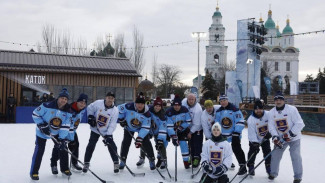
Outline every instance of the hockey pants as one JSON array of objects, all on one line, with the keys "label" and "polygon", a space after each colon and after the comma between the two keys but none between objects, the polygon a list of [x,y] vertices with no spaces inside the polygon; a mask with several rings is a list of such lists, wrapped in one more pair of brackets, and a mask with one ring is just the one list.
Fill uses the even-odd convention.
[{"label": "hockey pants", "polygon": [[[134,132],[132,132],[129,133],[125,128],[124,130],[124,134],[122,143],[121,148],[121,153],[120,153],[123,160],[126,162],[127,157],[132,140],[133,135],[134,136]],[[155,159],[153,149],[151,142],[149,138],[149,135],[147,135],[143,140],[142,147],[143,149],[147,154],[151,160],[149,161],[154,161]],[[129,134],[131,133],[132,135],[132,136]]]},{"label": "hockey pants", "polygon": [[35,147],[32,159],[31,167],[30,171],[30,175],[34,174],[38,174],[41,165],[42,159],[44,152],[46,144],[47,139],[39,138],[41,137],[36,136]]},{"label": "hockey pants", "polygon": [[302,179],[303,172],[302,161],[300,150],[300,139],[290,142],[288,142],[284,144],[282,149],[276,148],[272,154],[271,163],[271,175],[275,177],[279,176],[278,175],[280,162],[282,158],[282,156],[287,147],[290,146],[289,150],[290,152],[291,159],[294,172],[294,178],[297,179]]},{"label": "hockey pants", "polygon": [[[74,156],[78,158],[79,156],[79,142],[77,133],[75,133],[74,137],[74,141],[69,142],[68,147],[68,148],[72,153]],[[60,150],[54,147],[52,151],[51,166],[57,166],[57,162],[60,158],[61,160],[60,153],[61,155]],[[77,159],[71,157],[71,163],[73,164],[77,164]]]},{"label": "hockey pants", "polygon": [[[253,153],[255,153],[252,158],[248,161],[247,166],[254,166],[257,153],[258,154],[260,150],[261,149],[257,149],[257,152],[255,152],[255,149],[253,147],[251,142],[249,142],[250,150],[249,148],[248,157],[249,159]],[[271,152],[270,141],[271,140],[267,140],[260,146],[262,147],[263,157],[265,157]],[[270,165],[271,159],[271,158],[272,155],[268,157],[265,161],[265,165]]]},{"label": "hockey pants", "polygon": [[191,152],[190,152],[192,157],[195,159],[199,159],[200,160],[202,150],[203,142],[203,130],[199,131],[195,131],[197,132],[193,133],[191,138],[189,142],[190,142]]},{"label": "hockey pants", "polygon": [[[84,160],[85,163],[89,163],[92,157],[92,155],[95,149],[97,143],[100,136],[100,135],[92,131],[91,130],[90,138],[87,146],[86,149]],[[107,145],[108,150],[111,156],[111,158],[114,164],[117,164],[119,162],[118,157],[116,154],[117,152],[117,147],[114,141],[111,144]]]},{"label": "hockey pants", "polygon": [[[60,168],[61,172],[63,172],[67,170],[69,170],[68,161],[68,152],[65,150],[61,150],[58,143],[57,145],[55,141],[52,142],[54,142],[54,146],[52,150],[51,165],[51,167],[56,166],[57,166],[57,162],[60,158]],[[56,136],[55,138],[57,138]]]},{"label": "hockey pants", "polygon": [[240,165],[244,165],[246,164],[245,155],[243,150],[241,146],[241,141],[239,137],[235,137],[235,139],[233,136],[231,145],[232,147],[233,153],[234,153],[237,160],[239,164]]}]

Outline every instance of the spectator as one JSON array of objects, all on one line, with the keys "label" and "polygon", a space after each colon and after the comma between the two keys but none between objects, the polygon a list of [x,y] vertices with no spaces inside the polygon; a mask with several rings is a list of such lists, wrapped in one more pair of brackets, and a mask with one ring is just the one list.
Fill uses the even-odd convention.
[{"label": "spectator", "polygon": [[13,122],[14,120],[14,108],[16,104],[16,100],[13,95],[13,93],[10,93],[10,95],[7,99],[7,122]]},{"label": "spectator", "polygon": [[40,96],[38,95],[36,95],[33,100],[33,105],[35,105],[36,106],[41,104]]},{"label": "spectator", "polygon": [[52,101],[55,100],[54,96],[55,95],[51,92],[49,96],[48,97],[48,101]]},{"label": "spectator", "polygon": [[49,101],[48,94],[47,93],[43,93],[43,97],[42,95],[41,101],[42,103],[47,102]]}]

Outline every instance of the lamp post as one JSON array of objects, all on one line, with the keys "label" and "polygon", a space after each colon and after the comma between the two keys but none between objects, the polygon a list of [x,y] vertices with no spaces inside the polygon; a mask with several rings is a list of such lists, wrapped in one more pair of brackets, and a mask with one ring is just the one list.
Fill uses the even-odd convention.
[{"label": "lamp post", "polygon": [[200,56],[200,38],[206,37],[206,33],[204,32],[192,32],[192,36],[193,38],[197,38],[198,44],[198,98],[200,98],[200,79],[201,81],[200,75],[199,66],[200,60],[199,62],[200,58],[199,60]]},{"label": "lamp post", "polygon": [[249,85],[249,64],[250,66],[253,62],[253,60],[251,59],[247,59],[246,63],[247,65],[247,85],[246,98],[248,101],[248,97]]}]

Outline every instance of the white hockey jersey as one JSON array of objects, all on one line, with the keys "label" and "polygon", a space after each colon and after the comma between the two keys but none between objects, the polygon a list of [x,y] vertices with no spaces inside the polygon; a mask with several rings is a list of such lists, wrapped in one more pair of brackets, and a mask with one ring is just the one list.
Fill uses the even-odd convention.
[{"label": "white hockey jersey", "polygon": [[297,140],[301,138],[301,131],[304,127],[305,125],[296,107],[286,104],[283,110],[282,111],[278,111],[277,112],[276,107],[272,108],[268,114],[269,124],[268,123],[269,131],[272,136],[279,136],[281,139],[283,134],[287,133],[291,130],[292,134],[297,135],[290,140],[293,141]]},{"label": "white hockey jersey", "polygon": [[182,100],[182,106],[186,107],[189,111],[190,115],[192,119],[191,129],[190,127],[190,129],[191,133],[195,133],[197,131],[203,130],[202,129],[201,119],[202,109],[199,103],[195,102],[197,103],[192,107],[189,106],[187,102],[187,98],[186,98]]},{"label": "white hockey jersey", "polygon": [[247,121],[248,127],[248,138],[250,142],[256,142],[261,143],[263,139],[268,132],[268,114],[269,112],[264,110],[264,113],[262,117],[260,118],[255,117],[252,113],[252,116],[251,114]]},{"label": "white hockey jersey", "polygon": [[[231,167],[232,161],[232,155],[233,153],[232,148],[229,142],[227,140],[217,143],[219,142],[214,142],[210,139],[205,142],[204,142],[201,155],[201,162],[208,161],[213,168],[213,172],[214,171],[216,170],[214,169],[222,164],[225,165],[228,169]],[[212,174],[209,174],[210,177],[214,179],[218,178],[219,177]]]},{"label": "white hockey jersey", "polygon": [[112,135],[116,128],[118,116],[119,114],[118,108],[115,106],[111,108],[106,108],[105,105],[105,100],[101,99],[103,100],[97,100],[89,105],[87,108],[87,115],[93,115],[96,117],[97,125],[96,127],[90,127],[91,131],[104,136],[107,135]]},{"label": "white hockey jersey", "polygon": [[201,122],[205,137],[208,139],[212,138],[211,137],[211,128],[212,126],[215,122],[215,115],[216,111],[220,108],[221,105],[214,105],[213,107],[214,109],[212,113],[210,114],[208,114],[206,110],[203,111],[201,117]]}]

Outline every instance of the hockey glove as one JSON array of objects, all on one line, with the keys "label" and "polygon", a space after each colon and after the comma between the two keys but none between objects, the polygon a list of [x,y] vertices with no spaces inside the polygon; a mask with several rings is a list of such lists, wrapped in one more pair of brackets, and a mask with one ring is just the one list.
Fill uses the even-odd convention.
[{"label": "hockey glove", "polygon": [[240,142],[240,133],[236,132],[233,132],[232,135],[232,143],[236,143],[239,144]]},{"label": "hockey glove", "polygon": [[140,148],[142,145],[143,139],[141,137],[137,137],[136,140],[135,144],[136,148]]},{"label": "hockey glove", "polygon": [[182,126],[178,126],[178,129],[177,127],[176,131],[179,136],[182,132],[184,128]]},{"label": "hockey glove", "polygon": [[250,142],[250,148],[255,152],[259,151],[260,144],[257,142]]},{"label": "hockey glove", "polygon": [[67,147],[68,141],[64,139],[59,139],[59,147],[61,151],[62,149],[62,151],[66,149],[67,149]]},{"label": "hockey glove", "polygon": [[221,166],[216,167],[216,168],[213,174],[216,176],[220,177],[221,176],[225,173],[227,173],[225,172],[229,169],[223,164],[219,165]]},{"label": "hockey glove", "polygon": [[40,131],[44,134],[48,136],[50,136],[50,131],[49,124],[47,123],[41,123],[43,124],[39,124],[37,125]]},{"label": "hockey glove", "polygon": [[269,131],[265,136],[264,139],[268,139],[267,140],[273,137],[272,136]]},{"label": "hockey glove", "polygon": [[121,120],[119,120],[119,122],[120,126],[124,128],[125,127],[127,126],[127,123],[125,119]]},{"label": "hockey glove", "polygon": [[110,144],[114,144],[113,140],[113,136],[111,135],[107,135],[105,136],[103,141],[105,145]]},{"label": "hockey glove", "polygon": [[213,167],[206,161],[204,161],[201,165],[205,171],[206,172],[209,174],[213,173]]},{"label": "hockey glove", "polygon": [[277,136],[273,136],[272,139],[274,144],[281,149],[283,148],[283,144],[281,142],[279,137]]},{"label": "hockey glove", "polygon": [[89,115],[88,118],[88,123],[91,127],[95,127],[97,125],[96,118],[95,116],[91,115]]},{"label": "hockey glove", "polygon": [[178,146],[179,144],[178,137],[176,135],[172,135],[171,138],[172,138],[172,142],[174,146]]},{"label": "hockey glove", "polygon": [[158,139],[156,143],[156,147],[155,145],[157,151],[159,151],[164,147],[164,143],[163,140]]},{"label": "hockey glove", "polygon": [[291,130],[287,133],[283,134],[283,136],[282,137],[284,141],[289,142],[290,142],[292,138],[296,136],[296,135],[293,134]]}]

